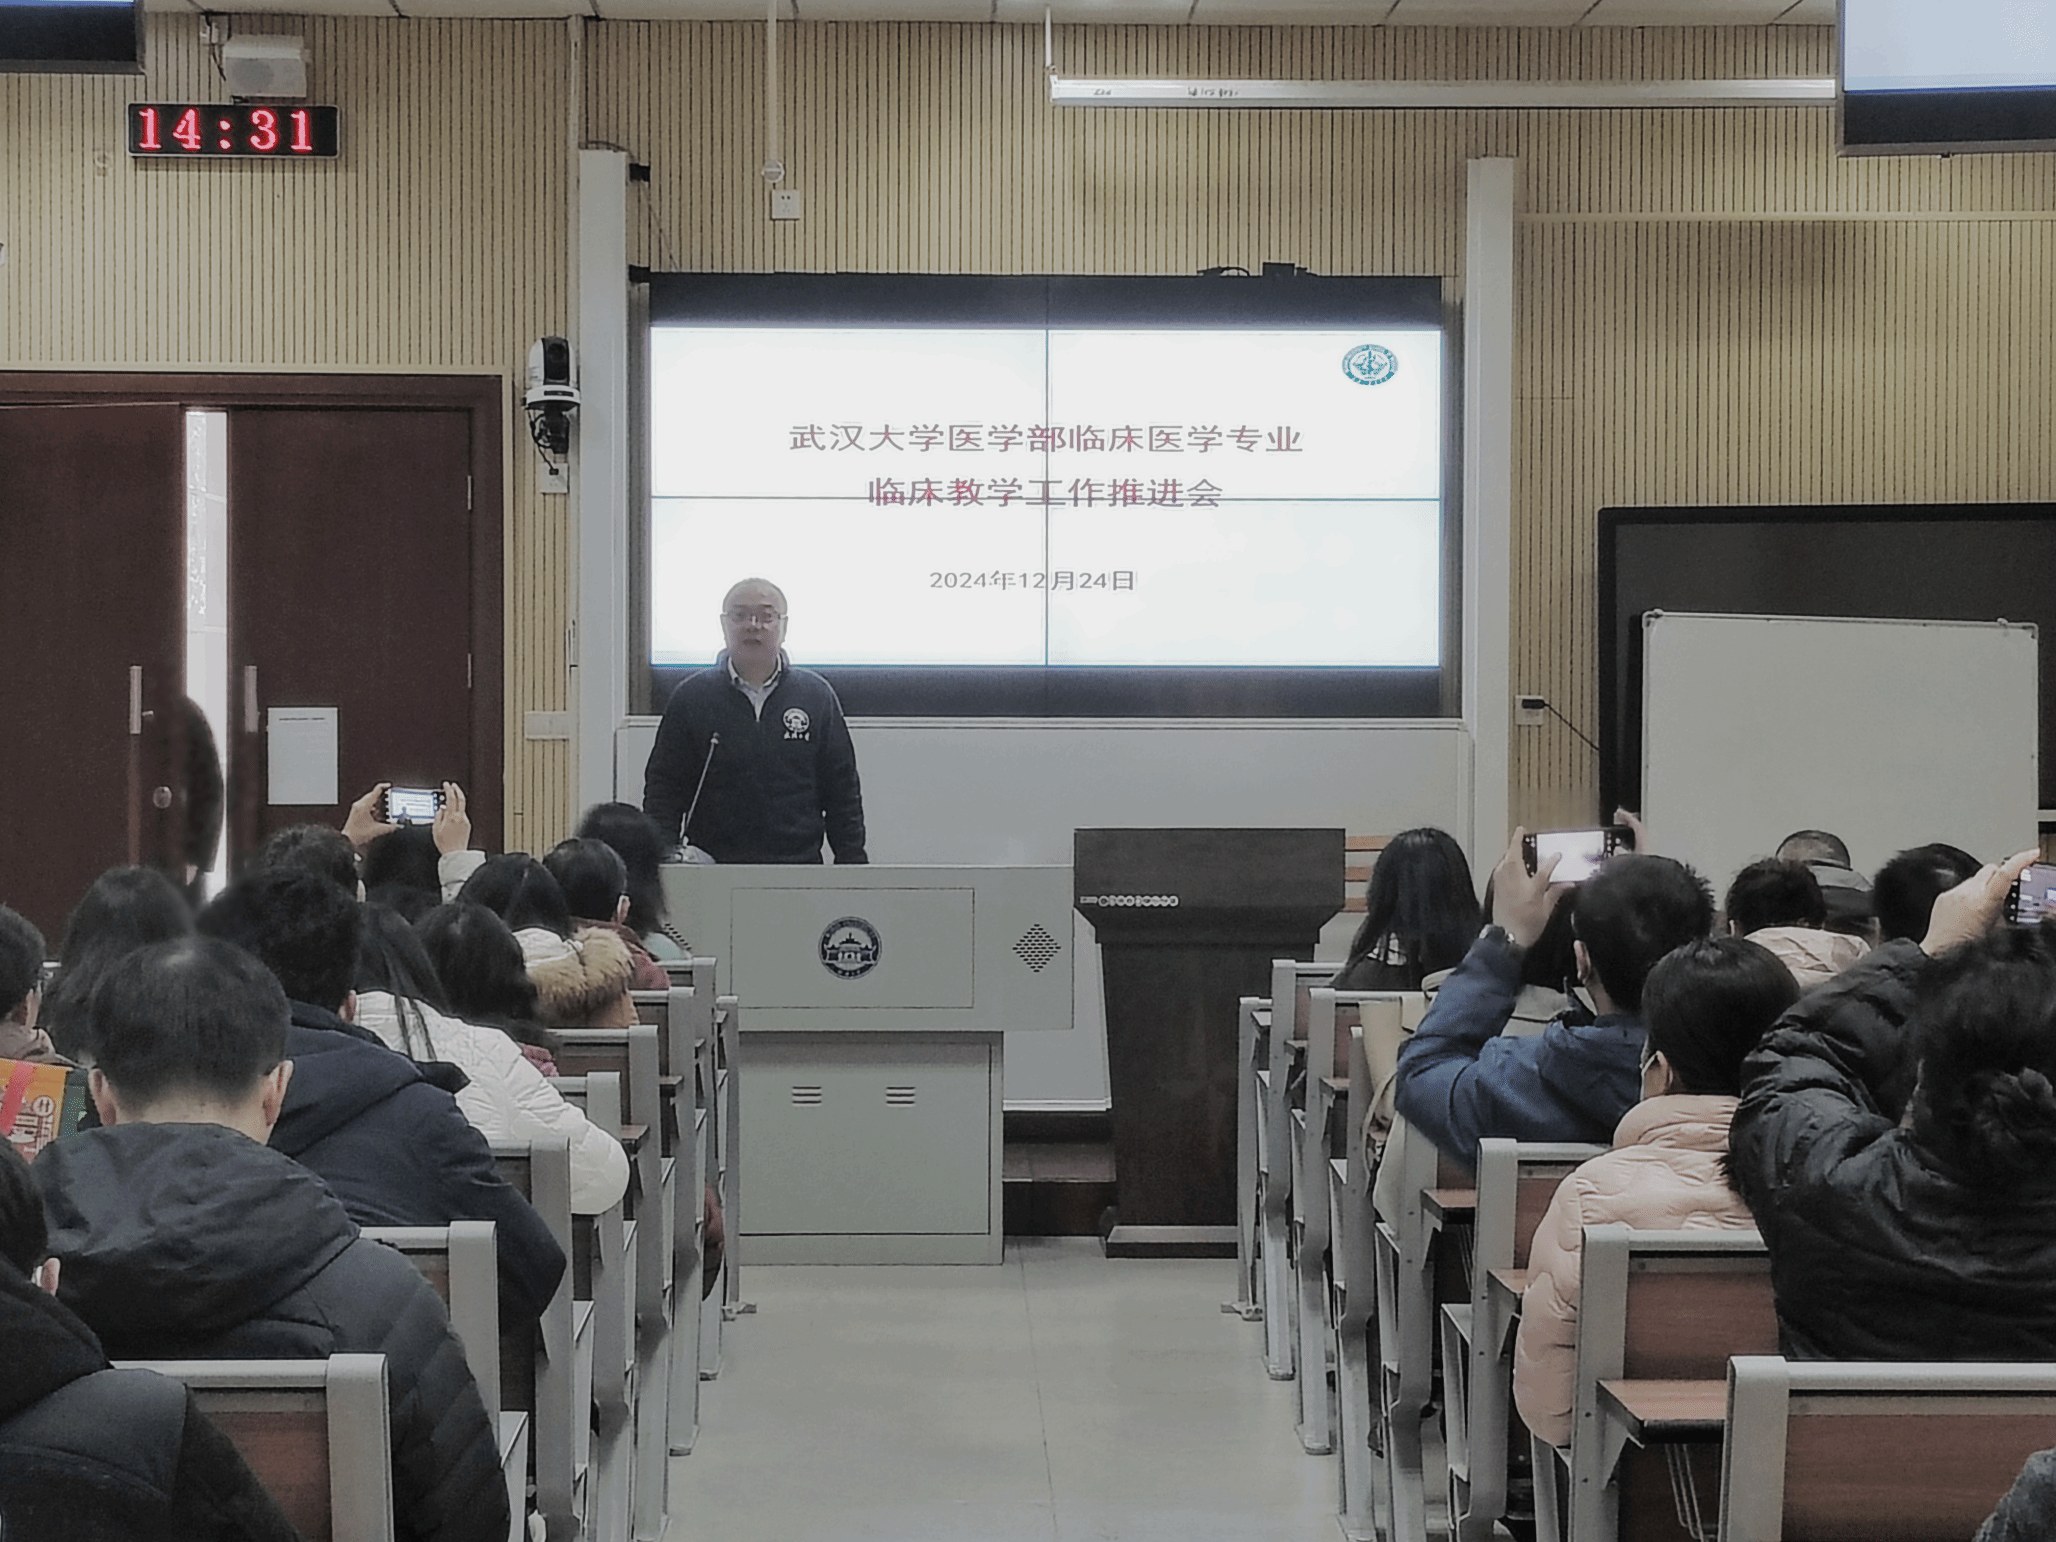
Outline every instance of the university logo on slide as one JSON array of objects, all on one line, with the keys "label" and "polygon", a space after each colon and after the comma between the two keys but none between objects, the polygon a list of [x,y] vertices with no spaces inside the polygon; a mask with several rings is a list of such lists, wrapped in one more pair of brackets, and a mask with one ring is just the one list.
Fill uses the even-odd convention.
[{"label": "university logo on slide", "polygon": [[880,955],[881,940],[877,929],[862,917],[846,916],[831,923],[822,935],[820,943],[820,960],[831,973],[842,979],[859,979],[876,968]]},{"label": "university logo on slide", "polygon": [[807,711],[793,706],[784,712],[782,718],[785,739],[790,740],[807,739],[810,731],[810,719]]},{"label": "university logo on slide", "polygon": [[1364,344],[1348,350],[1341,365],[1347,378],[1361,385],[1374,386],[1390,381],[1397,372],[1397,358],[1390,349],[1377,344]]}]

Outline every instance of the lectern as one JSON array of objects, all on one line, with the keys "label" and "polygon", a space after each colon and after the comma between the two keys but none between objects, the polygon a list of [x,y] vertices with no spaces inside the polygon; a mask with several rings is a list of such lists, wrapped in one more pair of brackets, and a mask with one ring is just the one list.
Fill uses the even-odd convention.
[{"label": "lectern", "polygon": [[1101,948],[1116,1166],[1117,1220],[1105,1244],[1110,1256],[1234,1256],[1236,1240],[1237,1009],[1240,997],[1265,992],[1274,957],[1311,958],[1322,926],[1343,906],[1345,834],[1341,829],[1101,829],[1074,832],[1074,906],[1092,923]]}]

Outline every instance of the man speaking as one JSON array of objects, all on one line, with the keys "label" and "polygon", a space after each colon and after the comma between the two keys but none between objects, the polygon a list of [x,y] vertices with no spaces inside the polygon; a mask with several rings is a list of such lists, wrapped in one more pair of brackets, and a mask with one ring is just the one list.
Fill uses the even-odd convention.
[{"label": "man speaking", "polygon": [[823,676],[791,665],[783,650],[788,605],[781,589],[759,577],[735,583],[723,602],[721,621],[726,645],[712,667],[689,676],[675,689],[666,708],[646,768],[643,808],[662,832],[719,863],[819,863],[824,833],[838,865],[867,863],[861,789],[851,740],[838,698]]}]

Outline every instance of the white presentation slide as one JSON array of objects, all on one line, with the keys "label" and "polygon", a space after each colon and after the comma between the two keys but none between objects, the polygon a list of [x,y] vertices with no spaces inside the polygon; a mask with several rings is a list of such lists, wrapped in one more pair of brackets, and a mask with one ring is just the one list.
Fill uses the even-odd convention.
[{"label": "white presentation slide", "polygon": [[1443,436],[1442,337],[1434,328],[1168,330],[657,325],[651,330],[651,653],[655,665],[706,665],[720,646],[719,603],[736,578],[761,574],[786,591],[792,656],[812,666],[1428,667],[1440,663]]},{"label": "white presentation slide", "polygon": [[2056,2],[2041,0],[1846,0],[1842,15],[1843,82],[1848,91],[1963,90],[2056,85]]}]

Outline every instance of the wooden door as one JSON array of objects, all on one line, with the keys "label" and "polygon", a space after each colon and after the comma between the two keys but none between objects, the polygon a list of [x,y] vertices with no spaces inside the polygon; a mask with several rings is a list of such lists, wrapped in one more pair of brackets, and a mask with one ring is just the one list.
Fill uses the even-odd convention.
[{"label": "wooden door", "polygon": [[[232,407],[228,435],[232,591],[230,644],[235,855],[245,854],[274,829],[306,822],[340,824],[352,800],[380,780],[414,786],[454,779],[465,787],[481,834],[499,828],[499,745],[483,745],[473,690],[472,418],[463,410]],[[338,712],[336,802],[332,805],[274,805],[268,794],[267,712],[281,707],[332,707]]]},{"label": "wooden door", "polygon": [[177,406],[12,406],[0,407],[0,613],[8,625],[0,672],[0,901],[29,916],[56,949],[69,911],[87,884],[108,866],[163,857],[170,822],[151,802],[164,771],[146,751],[150,725],[183,690],[184,606],[183,418]]}]

